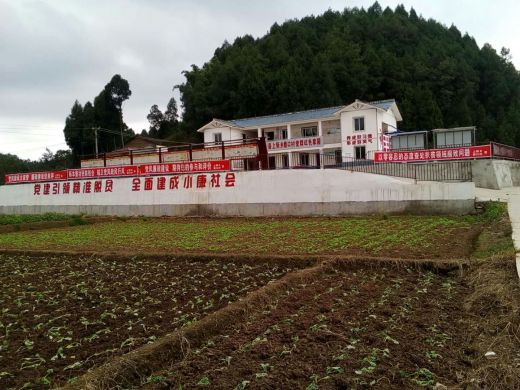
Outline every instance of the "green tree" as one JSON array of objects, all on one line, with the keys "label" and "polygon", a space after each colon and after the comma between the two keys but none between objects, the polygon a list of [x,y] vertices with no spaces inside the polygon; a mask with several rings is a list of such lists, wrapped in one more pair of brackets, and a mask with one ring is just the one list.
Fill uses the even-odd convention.
[{"label": "green tree", "polygon": [[404,130],[427,129],[439,126],[458,126],[477,125],[479,140],[496,140],[520,145],[520,119],[517,114],[517,102],[520,98],[520,75],[511,62],[511,55],[507,48],[498,53],[487,43],[481,49],[472,37],[453,26],[447,27],[431,19],[427,20],[402,6],[384,9],[376,2],[366,10],[362,8],[346,9],[342,12],[328,11],[322,15],[290,20],[282,24],[274,24],[266,35],[256,39],[248,35],[238,38],[232,43],[225,42],[203,66],[194,65],[184,73],[185,82],[175,87],[180,90],[183,109],[183,121],[178,126],[188,135],[215,117],[225,119],[262,115],[350,103],[355,99],[370,100],[393,98],[397,100],[404,119],[400,127]]},{"label": "green tree", "polygon": [[151,137],[158,137],[159,132],[162,124],[163,124],[164,120],[164,116],[156,104],[151,107],[149,114],[147,115],[147,119],[150,123],[150,127],[148,132]]},{"label": "green tree", "polygon": [[114,75],[110,81],[94,99],[93,104],[88,102],[83,106],[76,100],[69,115],[65,121],[64,134],[66,142],[72,152],[72,159],[75,165],[78,165],[82,156],[87,155],[91,155],[95,153],[95,135],[94,128],[99,128],[98,135],[98,148],[99,152],[108,152],[117,148],[122,147],[121,133],[124,139],[131,136],[135,133],[124,123],[122,109],[123,102],[131,96],[131,91],[129,87],[129,83],[119,75]]}]

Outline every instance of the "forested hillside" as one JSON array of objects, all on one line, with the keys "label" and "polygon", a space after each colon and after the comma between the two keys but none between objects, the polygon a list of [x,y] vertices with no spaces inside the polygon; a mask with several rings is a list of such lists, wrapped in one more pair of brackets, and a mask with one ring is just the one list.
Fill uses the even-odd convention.
[{"label": "forested hillside", "polygon": [[268,34],[258,39],[248,36],[236,39],[233,44],[225,42],[202,67],[193,65],[191,70],[184,72],[186,82],[178,86],[184,110],[182,127],[194,130],[216,117],[226,119],[270,114],[350,103],[355,99],[368,100],[395,98],[403,115],[402,130],[410,130],[469,125],[478,125],[478,141],[492,140],[520,146],[520,75],[513,66],[507,48],[498,53],[487,44],[480,48],[472,37],[459,31],[455,26],[447,27],[433,20],[420,17],[412,8],[409,12],[402,6],[384,10],[376,3],[367,10],[354,8],[339,12],[329,11],[320,16],[314,16],[273,25]]}]

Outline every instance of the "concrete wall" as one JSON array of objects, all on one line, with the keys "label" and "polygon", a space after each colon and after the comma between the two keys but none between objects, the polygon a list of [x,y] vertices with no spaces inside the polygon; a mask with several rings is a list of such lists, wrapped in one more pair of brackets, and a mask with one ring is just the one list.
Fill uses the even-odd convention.
[{"label": "concrete wall", "polygon": [[484,160],[474,160],[472,164],[473,180],[476,186],[481,188],[498,189],[515,186],[520,186],[520,162],[516,161],[489,159]]},{"label": "concrete wall", "polygon": [[[99,185],[95,185],[96,180],[91,180],[91,193],[84,193],[88,180],[79,181],[82,193],[63,193],[63,183],[50,185],[50,195],[34,195],[35,184],[0,186],[0,213],[40,213],[45,212],[82,213],[102,215],[226,215],[265,216],[288,215],[328,215],[411,212],[416,213],[469,213],[474,211],[474,183],[454,183],[422,182],[416,183],[412,180],[363,173],[332,170],[305,170],[234,172],[234,182],[224,173],[220,174],[219,187],[211,187],[212,174],[205,174],[207,181],[204,188],[196,188],[199,174],[178,176],[179,182],[178,189],[169,189],[172,176],[164,176],[167,185],[161,191],[158,187],[161,177],[153,177],[151,186],[145,191],[144,178],[141,178],[139,191],[135,191],[135,178],[124,178],[112,179],[112,192],[105,192],[108,179],[103,179]],[[183,183],[189,175],[193,180],[193,188],[184,188]],[[100,192],[93,192],[96,187]]]}]

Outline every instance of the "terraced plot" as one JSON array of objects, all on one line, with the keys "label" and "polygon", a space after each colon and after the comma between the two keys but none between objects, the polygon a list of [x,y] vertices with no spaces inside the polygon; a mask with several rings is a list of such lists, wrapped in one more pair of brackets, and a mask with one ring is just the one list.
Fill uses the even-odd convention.
[{"label": "terraced plot", "polygon": [[[433,216],[391,216],[387,217],[317,218],[289,218],[277,219],[255,218],[237,218],[219,219],[215,218],[187,219],[177,218],[135,219],[33,232],[19,232],[0,235],[0,248],[46,250],[113,251],[132,253],[192,253],[271,254],[292,255],[296,254],[367,255],[412,258],[465,258],[471,254],[473,241],[483,228],[479,217]],[[457,236],[457,240],[450,239]]]},{"label": "terraced plot", "polygon": [[324,389],[373,387],[380,389],[431,387],[438,381],[446,385],[457,385],[457,372],[465,369],[467,339],[463,325],[466,315],[460,307],[460,299],[469,291],[464,281],[455,275],[443,275],[429,271],[420,271],[410,268],[398,269],[392,267],[377,269],[361,268],[343,271],[334,267],[312,283],[297,285],[283,298],[274,302],[267,311],[259,311],[246,322],[225,328],[220,335],[208,340],[203,347],[192,351],[189,357],[179,362],[164,362],[165,370],[159,370],[143,381],[142,388],[196,388],[203,385],[213,388],[243,389],[290,388]]},{"label": "terraced plot", "polygon": [[173,258],[165,260],[153,259],[114,260],[95,257],[29,257],[0,255],[0,388],[50,388],[72,379],[111,357],[127,352],[223,307],[295,268],[290,262],[279,265],[272,263],[253,264],[222,261],[183,261]]}]

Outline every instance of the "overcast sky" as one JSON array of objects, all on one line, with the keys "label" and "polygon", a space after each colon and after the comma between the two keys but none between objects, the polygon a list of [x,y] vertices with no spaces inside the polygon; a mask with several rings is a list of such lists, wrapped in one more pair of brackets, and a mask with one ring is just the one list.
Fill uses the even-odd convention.
[{"label": "overcast sky", "polygon": [[[226,39],[231,42],[238,36],[250,34],[256,37],[264,35],[273,23],[314,14],[320,14],[328,9],[341,10],[346,7],[369,7],[374,1],[271,0],[252,1],[240,0],[40,0],[0,0],[0,152],[17,154],[21,157],[37,159],[48,146],[53,151],[66,147],[62,132],[65,120],[76,98],[83,104],[95,97],[114,74],[118,73],[130,82],[132,96],[123,106],[125,122],[137,132],[148,127],[146,117],[152,104],[158,104],[162,111],[172,94],[172,87],[185,81],[181,73],[193,64],[202,65]],[[433,18],[448,26],[453,23],[462,31],[475,37],[479,45],[489,42],[498,50],[502,47],[509,47],[516,67],[520,70],[520,28],[518,24],[520,2],[516,0],[437,0],[393,1],[379,0],[383,8],[401,3],[408,9],[413,6],[418,13],[427,18]]]}]

